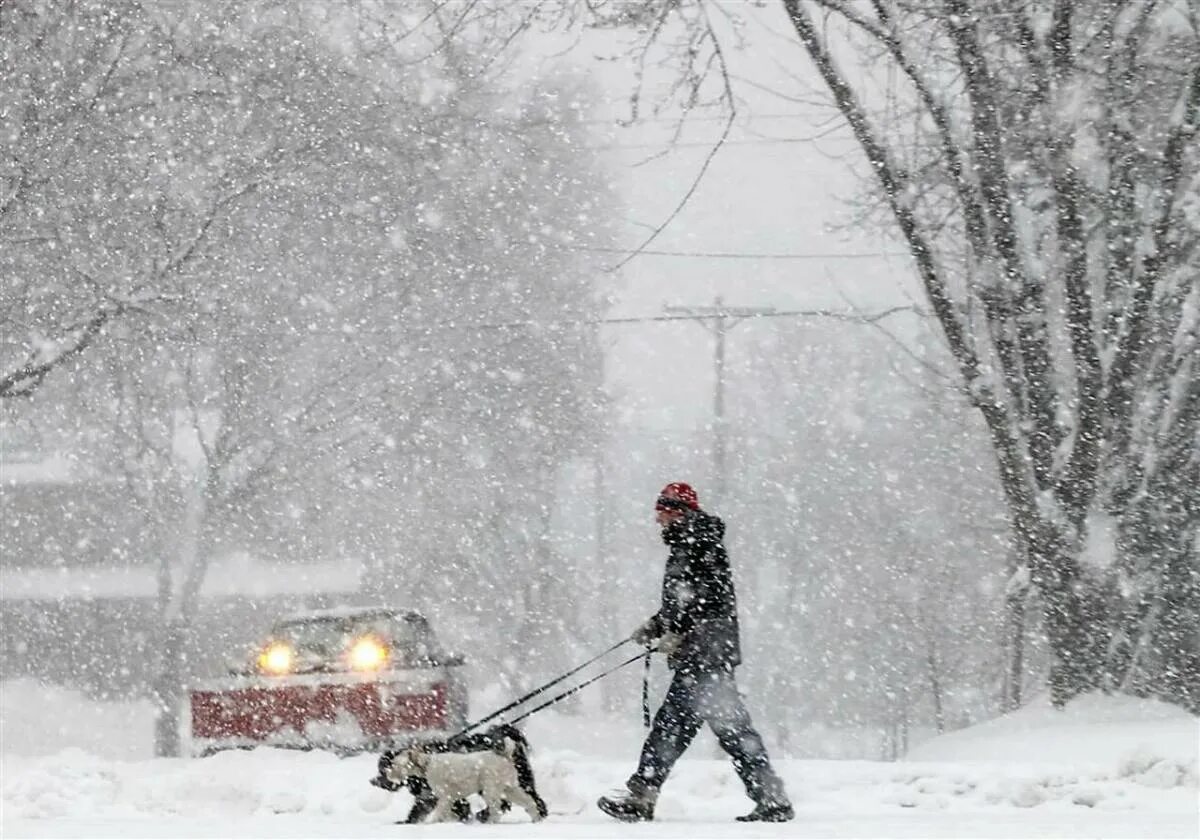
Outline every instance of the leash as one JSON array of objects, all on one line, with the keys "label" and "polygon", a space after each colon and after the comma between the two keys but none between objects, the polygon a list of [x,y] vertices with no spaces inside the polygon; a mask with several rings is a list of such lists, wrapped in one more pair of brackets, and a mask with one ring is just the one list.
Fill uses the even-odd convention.
[{"label": "leash", "polygon": [[[630,642],[632,638],[625,638],[578,666],[535,689],[528,692],[522,696],[494,712],[467,725],[459,731],[446,739],[446,743],[452,743],[482,725],[491,721],[544,692]],[[635,660],[630,659],[617,668],[622,667]],[[556,702],[563,698],[561,696],[550,702]],[[614,668],[599,676],[605,676]],[[539,706],[535,711],[546,706]],[[589,684],[593,680],[578,687]],[[517,720],[523,719],[526,715]]]},{"label": "leash", "polygon": [[508,722],[510,725],[514,725],[539,711],[548,707],[576,693],[585,687],[610,674],[635,662],[639,659],[645,658],[648,662],[653,649],[648,649],[628,659],[575,686],[528,711]]},{"label": "leash", "polygon": [[648,729],[651,727],[651,720],[649,698],[649,681],[651,666],[651,660],[650,658],[651,648],[647,645],[642,683],[642,715],[644,727]]}]

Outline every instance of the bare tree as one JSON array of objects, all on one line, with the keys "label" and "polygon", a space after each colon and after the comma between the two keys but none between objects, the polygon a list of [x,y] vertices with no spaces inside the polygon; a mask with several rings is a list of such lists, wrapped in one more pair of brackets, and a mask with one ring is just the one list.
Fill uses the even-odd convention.
[{"label": "bare tree", "polygon": [[[1123,631],[1088,556],[1103,552],[1102,516],[1130,514],[1129,498],[1151,496],[1153,506],[1184,507],[1198,485],[1194,415],[1176,336],[1196,329],[1182,303],[1194,289],[1198,238],[1183,217],[1183,203],[1194,194],[1200,120],[1200,52],[1195,25],[1167,4],[992,3],[982,7],[950,2],[924,8],[876,3],[869,14],[850,3],[818,3],[893,61],[906,83],[901,93],[928,130],[899,132],[873,115],[863,95],[848,84],[811,14],[798,2],[787,2],[789,18],[876,171],[889,206],[916,259],[918,270],[973,401],[987,422],[1013,523],[1046,609],[1046,625],[1057,658],[1051,673],[1052,696],[1059,703],[1088,688],[1113,684],[1111,642]],[[1157,429],[1192,438],[1174,488],[1154,488],[1142,465],[1165,454]],[[1134,584],[1161,593],[1173,558],[1158,548],[1141,556],[1156,570]],[[1189,592],[1176,590],[1169,596],[1185,609]],[[1183,529],[1196,533],[1195,510]],[[955,290],[955,274],[967,281]]]},{"label": "bare tree", "polygon": [[[51,0],[24,0],[0,6],[0,61],[6,82],[0,94],[4,125],[0,173],[0,398],[28,396],[55,370],[79,358],[115,320],[130,325],[186,307],[190,271],[215,226],[287,156],[287,146],[249,145],[217,155],[200,141],[213,115],[239,95],[236,85],[205,70],[199,55],[178,52],[179,41],[169,24],[137,2],[62,3]],[[166,124],[188,131],[190,142],[167,143]]]}]

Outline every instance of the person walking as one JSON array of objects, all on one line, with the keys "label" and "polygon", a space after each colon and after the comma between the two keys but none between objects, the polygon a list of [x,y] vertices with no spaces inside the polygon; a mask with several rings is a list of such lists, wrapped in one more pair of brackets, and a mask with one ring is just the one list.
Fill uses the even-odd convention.
[{"label": "person walking", "polygon": [[673,482],[664,487],[655,502],[656,519],[669,552],[662,584],[661,609],[633,633],[632,640],[666,653],[674,676],[644,744],[637,769],[626,782],[626,789],[600,798],[596,805],[607,815],[626,822],[652,820],[659,792],[676,761],[685,751],[705,722],[710,726],[723,750],[731,757],[735,769],[755,807],[749,814],[737,817],[738,821],[784,822],[793,819],[794,812],[781,781],[771,766],[763,741],[755,729],[736,684],[735,668],[742,662],[733,578],[723,541],[724,522],[701,509],[696,491],[684,482]]}]

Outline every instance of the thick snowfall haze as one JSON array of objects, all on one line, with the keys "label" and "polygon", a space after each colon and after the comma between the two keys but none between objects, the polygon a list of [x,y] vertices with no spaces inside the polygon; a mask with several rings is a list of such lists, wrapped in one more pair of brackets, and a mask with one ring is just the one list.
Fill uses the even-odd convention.
[{"label": "thick snowfall haze", "polygon": [[[7,0],[0,4],[0,730],[5,808],[22,834],[91,835],[104,820],[165,813],[164,834],[326,831],[264,816],[316,812],[386,826],[406,810],[366,783],[375,762],[262,750],[196,759],[160,777],[155,761],[252,743],[199,739],[197,691],[229,692],[278,679],[335,682],[327,662],[304,674],[300,634],[280,676],[265,664],[282,619],[350,621],[367,605],[421,614],[405,692],[422,673],[447,714],[482,717],[624,639],[658,609],[666,556],[654,506],[665,483],[691,483],[704,510],[721,517],[736,586],[745,702],[798,807],[834,815],[807,828],[816,836],[887,834],[889,807],[920,810],[910,834],[982,837],[982,821],[933,822],[924,808],[1122,805],[1129,821],[1011,823],[1016,833],[1194,832],[1200,709],[1200,7],[1194,2],[756,0],[211,2]],[[590,804],[633,769],[642,740],[643,666],[634,663],[529,719],[528,734],[554,820],[605,820]],[[680,791],[660,819],[719,821],[711,801],[741,788],[707,730],[679,765]],[[287,771],[296,786],[219,792],[224,767],[233,779]],[[222,804],[203,829],[190,809],[196,784]],[[648,672],[651,709],[661,701],[672,673],[658,656]],[[839,823],[863,785],[874,822]],[[50,792],[65,778],[89,779],[74,805]],[[929,786],[889,767],[929,761]],[[401,671],[401,637],[375,623]],[[994,776],[970,761],[1027,762]],[[371,752],[409,737],[366,739],[353,747]]]}]

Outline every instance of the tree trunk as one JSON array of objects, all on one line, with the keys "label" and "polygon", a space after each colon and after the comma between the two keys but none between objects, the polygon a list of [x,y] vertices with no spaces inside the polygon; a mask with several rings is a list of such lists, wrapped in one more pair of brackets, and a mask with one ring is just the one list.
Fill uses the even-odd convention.
[{"label": "tree trunk", "polygon": [[1153,696],[1182,705],[1194,713],[1200,713],[1200,534],[1200,523],[1193,521],[1186,511],[1163,510],[1164,506],[1151,502],[1128,511],[1118,522],[1119,574],[1126,584],[1114,587],[1113,598],[1121,603],[1113,612],[1122,618],[1115,634],[1118,642],[1110,648],[1108,666],[1115,684],[1134,694]]},{"label": "tree trunk", "polygon": [[160,619],[163,623],[163,647],[159,673],[155,681],[154,695],[158,707],[155,725],[155,754],[162,757],[179,756],[183,748],[180,732],[182,717],[182,704],[187,701],[185,649],[203,581],[208,558],[205,536],[211,475],[204,480],[197,479],[184,490],[187,495],[175,570],[170,569],[170,560],[164,560],[159,572]]},{"label": "tree trunk", "polygon": [[1052,704],[1059,709],[1076,696],[1100,686],[1104,675],[1107,628],[1104,618],[1104,605],[1094,582],[1081,573],[1078,548],[1054,528],[1042,521],[1023,529],[1028,539],[1032,580],[1042,594],[1046,631],[1051,654],[1051,664],[1048,682]]},{"label": "tree trunk", "polygon": [[929,685],[933,706],[936,734],[944,734],[946,729],[943,692],[939,661],[934,650],[930,649],[927,656],[927,672]]},{"label": "tree trunk", "polygon": [[155,755],[159,757],[176,757],[182,755],[183,747],[181,735],[181,712],[186,692],[184,687],[183,670],[184,659],[183,654],[187,633],[186,624],[181,620],[173,620],[164,629],[160,666],[154,687],[154,697],[157,707],[154,731],[155,745]]},{"label": "tree trunk", "polygon": [[1007,598],[1007,630],[1006,634],[1007,652],[1002,708],[1003,712],[1011,712],[1020,708],[1022,701],[1022,692],[1024,672],[1025,614],[1025,597],[1023,593],[1015,593]]}]

